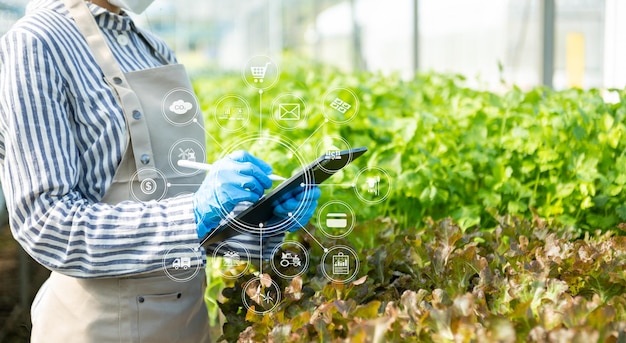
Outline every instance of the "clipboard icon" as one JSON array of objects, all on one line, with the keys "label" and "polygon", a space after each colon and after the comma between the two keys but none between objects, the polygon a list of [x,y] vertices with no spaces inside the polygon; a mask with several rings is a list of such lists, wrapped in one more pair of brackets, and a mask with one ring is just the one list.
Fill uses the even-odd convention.
[{"label": "clipboard icon", "polygon": [[291,121],[296,121],[301,119],[300,103],[279,103],[278,120]]}]

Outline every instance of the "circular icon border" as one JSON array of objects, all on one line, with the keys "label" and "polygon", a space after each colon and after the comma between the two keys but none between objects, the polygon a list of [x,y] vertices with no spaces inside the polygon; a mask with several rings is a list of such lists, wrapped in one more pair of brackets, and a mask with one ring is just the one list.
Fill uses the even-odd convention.
[{"label": "circular icon border", "polygon": [[[153,168],[143,168],[140,170],[134,172],[130,179],[129,186],[130,194],[132,199],[138,202],[146,202],[140,199],[135,193],[132,185],[136,182],[140,183],[140,188],[142,183],[148,179],[144,180],[140,182],[138,177],[140,172],[146,172],[152,171],[158,174],[163,181],[164,185],[163,186],[163,192],[159,197],[153,198],[146,201],[154,200],[159,201],[163,199],[167,193],[168,183],[167,179],[163,172],[157,169]],[[150,193],[143,193],[147,195],[152,195],[157,191]],[[156,182],[155,178],[148,178],[151,179]]]},{"label": "circular icon border", "polygon": [[255,314],[262,315],[273,311],[278,305],[282,299],[282,295],[281,290],[277,283],[273,280],[271,280],[272,285],[276,290],[277,295],[273,306],[269,310],[261,311],[257,311],[255,306],[255,309],[251,309],[251,305],[248,302],[246,298],[246,290],[251,283],[257,280],[261,284],[261,277],[254,277],[246,282],[242,288],[242,301],[247,310],[252,310]]},{"label": "circular icon border", "polygon": [[202,155],[203,159],[202,163],[206,162],[206,150],[204,146],[198,141],[194,139],[188,138],[183,138],[178,140],[171,146],[168,154],[170,167],[173,168],[171,169],[180,175],[187,177],[196,175],[202,172],[202,170],[197,169],[185,168],[190,170],[190,173],[181,172],[178,165],[173,161],[172,156],[173,151],[178,144],[188,141],[198,145],[202,150]]},{"label": "circular icon border", "polygon": [[[213,116],[214,120],[218,126],[222,129],[232,133],[240,131],[244,129],[250,122],[250,117],[251,109],[250,105],[247,100],[240,96],[235,94],[228,94],[219,98],[215,103],[213,110]],[[235,98],[240,101],[245,105],[247,113],[246,119],[244,123],[239,128],[235,129],[230,129],[221,125],[218,119],[218,108],[222,101],[223,101],[229,98]]]},{"label": "circular icon border", "polygon": [[242,244],[238,242],[234,241],[223,241],[214,249],[212,257],[215,259],[216,258],[221,256],[217,256],[218,251],[225,245],[231,244],[235,244],[240,246],[243,250],[245,252],[247,261],[245,269],[238,274],[234,276],[224,274],[222,269],[221,271],[220,269],[220,273],[222,277],[229,279],[236,279],[240,277],[246,273],[250,267],[251,259],[250,254],[247,248]]},{"label": "circular icon border", "polygon": [[[329,280],[333,282],[344,284],[352,281],[358,274],[360,267],[360,262],[357,255],[356,251],[352,248],[348,246],[342,245],[336,245],[331,248],[326,250],[322,256],[320,266],[321,264],[321,269],[324,276]],[[354,272],[350,276],[350,277],[344,280],[338,280],[331,277],[328,274],[325,267],[326,263],[326,259],[332,250],[344,249],[347,250],[352,254],[355,259],[355,265]]]},{"label": "circular icon border", "polygon": [[[293,93],[286,93],[276,97],[273,101],[271,106],[270,113],[271,117],[276,124],[278,126],[282,129],[289,130],[294,130],[300,128],[302,121],[306,120],[308,116],[308,107],[306,103],[302,97],[298,96]],[[301,119],[295,120],[299,123],[293,127],[285,126],[281,125],[280,120],[275,117],[275,108],[277,104],[280,105],[280,102],[277,102],[283,97],[287,97],[290,96],[296,99],[301,103],[303,108],[300,112],[302,114]]]},{"label": "circular icon border", "polygon": [[[263,91],[271,88],[277,83],[280,78],[280,66],[270,57],[266,55],[257,55],[250,57],[242,70],[242,77],[244,81],[249,87],[257,89]],[[253,67],[249,63],[256,58],[265,58],[271,62],[276,68],[276,76],[272,82],[268,86],[264,87],[258,87],[258,83],[250,83],[247,77],[247,72],[251,72],[249,67]]]},{"label": "circular icon border", "polygon": [[140,182],[140,188],[144,194],[149,195],[151,195],[155,193],[157,189],[156,185],[152,191],[146,191],[144,188],[145,184],[146,184],[149,182],[153,182],[156,184],[156,180],[155,180],[152,178],[148,178],[143,180]]},{"label": "circular icon border", "polygon": [[[387,199],[391,191],[392,185],[391,178],[388,172],[383,169],[379,167],[365,167],[359,171],[355,178],[354,187],[355,193],[360,200],[368,204],[377,204],[382,202]],[[366,198],[359,192],[358,187],[358,178],[367,170],[378,170],[382,172],[387,177],[389,185],[387,191],[384,196],[377,200],[370,200]]]},{"label": "circular icon border", "polygon": [[[353,156],[353,154],[351,150],[351,146],[347,140],[342,137],[338,135],[329,135],[325,137],[328,138],[337,138],[343,142],[345,144],[348,151],[347,160],[344,166],[344,167],[348,165],[349,165],[352,160]],[[318,163],[318,166],[324,171],[331,174],[336,172],[336,170],[332,170],[328,169],[325,168],[322,162],[326,160],[324,159]],[[323,142],[323,140],[324,139],[320,140],[316,146],[316,153],[319,157],[320,155],[319,147]]]},{"label": "circular icon border", "polygon": [[[187,126],[196,120],[198,115],[199,109],[199,102],[195,94],[184,88],[175,88],[166,94],[163,98],[161,106],[162,113],[165,119],[171,124],[175,126]],[[166,99],[173,93],[178,91],[181,91],[191,95],[194,101],[195,112],[189,120],[180,123],[173,120],[167,115],[166,103]]]},{"label": "circular icon border", "polygon": [[177,248],[182,248],[190,250],[194,254],[199,261],[202,261],[202,254],[198,252],[201,249],[198,247],[194,249],[187,245],[177,245],[167,250],[163,257],[162,262],[163,268],[165,273],[172,281],[179,282],[185,282],[189,281],[195,277],[199,272],[202,263],[196,265],[195,270],[191,275],[183,279],[180,279],[172,275],[168,270],[166,261],[171,251]]}]

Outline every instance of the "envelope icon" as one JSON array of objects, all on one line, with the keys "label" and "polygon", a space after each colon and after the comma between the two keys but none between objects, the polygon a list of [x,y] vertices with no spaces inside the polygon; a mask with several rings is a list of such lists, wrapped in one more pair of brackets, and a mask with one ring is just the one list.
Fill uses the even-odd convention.
[{"label": "envelope icon", "polygon": [[278,120],[293,121],[300,120],[301,118],[300,107],[300,103],[280,103],[279,106]]}]

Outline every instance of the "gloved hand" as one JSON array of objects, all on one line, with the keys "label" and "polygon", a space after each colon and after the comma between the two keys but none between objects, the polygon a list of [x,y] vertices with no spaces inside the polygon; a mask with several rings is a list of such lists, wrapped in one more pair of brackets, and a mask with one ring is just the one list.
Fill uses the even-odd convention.
[{"label": "gloved hand", "polygon": [[321,194],[319,187],[315,187],[307,189],[304,187],[298,187],[287,193],[273,203],[273,216],[268,222],[270,226],[287,219],[287,230],[293,232],[306,225],[310,220],[313,215],[318,203],[318,200]]},{"label": "gloved hand", "polygon": [[218,225],[235,207],[239,202],[256,202],[273,183],[268,176],[272,173],[272,169],[268,164],[244,151],[236,151],[214,163],[199,189],[193,195],[194,212],[197,225],[198,238],[202,238]]},{"label": "gloved hand", "polygon": [[[287,193],[273,203],[274,210],[273,216],[268,222],[268,227],[281,223],[281,227],[283,227],[282,221],[286,221],[287,230],[291,231],[295,231],[306,225],[314,213],[321,192],[319,188],[315,187],[305,191],[304,188],[299,187]],[[275,248],[283,243],[285,235],[284,231],[275,235],[261,239],[259,230],[259,234],[255,234],[251,232],[241,233],[229,238],[225,241],[230,250],[236,251],[243,256],[249,256],[251,260],[260,260],[262,255],[264,260],[270,259]],[[246,209],[251,203],[246,204],[242,203],[234,209],[235,215],[240,212]],[[211,255],[220,243],[213,243],[207,247],[207,254]],[[237,244],[228,244],[232,242]]]}]

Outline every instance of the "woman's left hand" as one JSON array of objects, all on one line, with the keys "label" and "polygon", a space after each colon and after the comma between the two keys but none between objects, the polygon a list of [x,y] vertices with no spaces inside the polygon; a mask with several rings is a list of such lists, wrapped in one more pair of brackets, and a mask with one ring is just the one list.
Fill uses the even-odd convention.
[{"label": "woman's left hand", "polygon": [[298,187],[287,193],[273,203],[274,210],[273,217],[269,220],[268,224],[277,223],[284,220],[288,220],[288,231],[292,232],[296,231],[307,224],[313,216],[321,194],[320,188],[316,187],[309,188],[303,187]]}]

